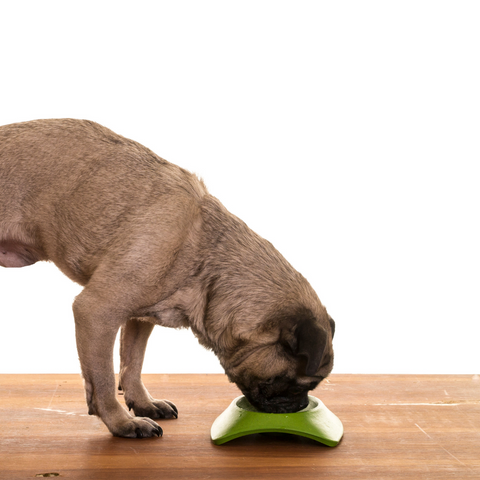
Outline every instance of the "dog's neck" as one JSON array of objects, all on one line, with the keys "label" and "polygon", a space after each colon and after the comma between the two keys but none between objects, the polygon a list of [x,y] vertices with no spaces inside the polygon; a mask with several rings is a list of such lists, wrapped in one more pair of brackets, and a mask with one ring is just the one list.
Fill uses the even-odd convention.
[{"label": "dog's neck", "polygon": [[255,334],[267,318],[297,302],[299,298],[305,298],[312,295],[312,303],[318,302],[318,298],[303,277],[269,243],[254,232],[242,221],[227,211],[215,197],[207,195],[202,200],[198,217],[192,225],[184,245],[177,255],[170,277],[176,279],[177,285],[169,285],[169,294],[151,310],[160,325],[176,328],[191,328],[201,344],[214,351],[220,360],[233,357],[243,344],[255,345]]},{"label": "dog's neck", "polygon": [[[196,275],[187,278],[185,286],[176,294],[186,308],[189,325],[203,345],[213,350],[220,358],[225,355],[232,356],[242,344],[251,343],[256,330],[262,325],[265,318],[272,315],[274,311],[286,308],[289,304],[294,305],[302,295],[305,299],[305,280],[284,258],[271,244],[251,230],[244,222],[229,212],[215,197],[208,195],[203,198],[201,209],[201,229],[195,237],[197,242],[195,248],[189,247],[201,260],[197,265]],[[315,303],[318,299],[312,289],[312,299]],[[194,262],[191,257],[188,262]]]}]

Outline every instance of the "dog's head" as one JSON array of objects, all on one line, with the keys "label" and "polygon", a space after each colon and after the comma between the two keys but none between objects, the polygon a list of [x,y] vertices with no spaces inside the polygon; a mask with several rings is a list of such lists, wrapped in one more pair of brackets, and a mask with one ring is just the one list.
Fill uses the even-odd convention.
[{"label": "dog's head", "polygon": [[239,348],[231,362],[226,365],[226,372],[230,380],[236,384],[251,404],[260,411],[270,413],[289,413],[298,411],[308,406],[308,392],[313,389],[331,372],[333,365],[333,352],[332,343],[335,327],[333,319],[325,312],[323,320],[315,317],[308,309],[301,309],[295,313],[286,315],[278,315],[264,323],[251,340]]},{"label": "dog's head", "polygon": [[198,293],[188,296],[194,304],[189,309],[190,326],[202,344],[216,353],[230,380],[236,384],[254,407],[261,411],[275,413],[299,411],[308,405],[308,392],[316,387],[332,370],[333,362],[332,339],[335,325],[309,283],[285,259],[272,244],[250,230],[246,224],[230,213],[212,195],[202,198],[200,248],[198,256],[204,260],[199,266],[197,276]]}]

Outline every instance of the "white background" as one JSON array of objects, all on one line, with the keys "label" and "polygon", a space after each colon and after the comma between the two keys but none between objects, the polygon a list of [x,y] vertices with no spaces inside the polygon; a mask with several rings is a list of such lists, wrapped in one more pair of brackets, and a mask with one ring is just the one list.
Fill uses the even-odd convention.
[{"label": "white background", "polygon": [[[480,201],[480,5],[472,1],[253,1],[42,1],[0,1],[0,124],[50,117],[88,118],[144,144],[163,157],[201,175],[213,194],[257,232],[271,241],[310,282],[337,323],[335,373],[479,373]],[[49,263],[20,269],[0,269],[0,372],[79,372],[71,304],[79,289]],[[154,331],[147,353],[145,372],[222,372],[216,358],[197,344],[192,332],[158,328]]]}]

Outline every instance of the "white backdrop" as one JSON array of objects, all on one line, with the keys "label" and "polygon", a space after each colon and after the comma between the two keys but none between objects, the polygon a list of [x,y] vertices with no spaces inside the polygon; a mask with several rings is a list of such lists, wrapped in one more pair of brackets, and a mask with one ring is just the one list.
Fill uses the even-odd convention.
[{"label": "white backdrop", "polygon": [[[337,323],[335,372],[390,373],[480,373],[479,339],[480,235],[479,219],[480,105],[480,5],[474,1],[311,1],[84,1],[45,1],[0,2],[0,125],[37,118],[68,117],[91,119],[140,142],[168,160],[197,173],[225,206],[274,244],[311,283]],[[49,263],[20,269],[0,269],[0,372],[79,372],[71,304],[79,289]],[[215,356],[198,345],[191,332],[155,328],[144,365],[147,372],[222,372]]]}]

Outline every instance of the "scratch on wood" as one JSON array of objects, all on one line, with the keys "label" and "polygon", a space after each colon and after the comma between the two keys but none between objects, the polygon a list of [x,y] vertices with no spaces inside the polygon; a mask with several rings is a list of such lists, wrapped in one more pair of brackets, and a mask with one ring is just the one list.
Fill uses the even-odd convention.
[{"label": "scratch on wood", "polygon": [[74,412],[69,412],[62,410],[47,408],[34,408],[35,410],[39,410],[52,412],[57,413],[76,416],[88,417],[90,415],[82,414],[77,414]]},{"label": "scratch on wood", "polygon": [[447,400],[443,401],[434,402],[426,403],[390,403],[386,404],[384,403],[372,404],[375,406],[382,406],[380,405],[387,406],[447,406],[470,405],[475,405],[480,404],[480,400]]},{"label": "scratch on wood", "polygon": [[62,410],[47,408],[33,408],[37,410],[48,411],[60,413],[66,413],[66,411]]},{"label": "scratch on wood", "polygon": [[58,389],[58,384],[57,384],[54,392],[53,393],[47,408],[50,408],[51,405],[55,395]]},{"label": "scratch on wood", "polygon": [[447,453],[459,463],[464,466],[468,468],[469,468],[466,464],[461,461],[455,456],[446,449],[440,445],[439,446]]},{"label": "scratch on wood", "polygon": [[415,426],[419,429],[430,439],[432,439],[419,425],[415,423]]},{"label": "scratch on wood", "polygon": [[422,432],[431,440],[434,441],[435,444],[441,448],[459,463],[464,466],[468,468],[468,466],[464,463],[461,461],[446,449],[442,446],[433,440],[431,436],[422,429],[419,425],[415,423],[414,425]]}]

